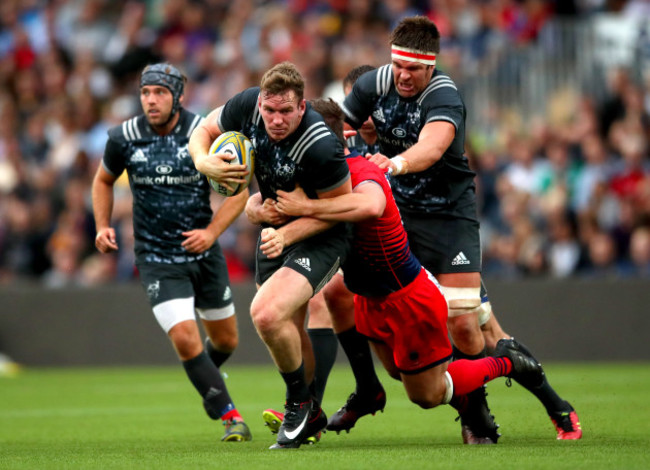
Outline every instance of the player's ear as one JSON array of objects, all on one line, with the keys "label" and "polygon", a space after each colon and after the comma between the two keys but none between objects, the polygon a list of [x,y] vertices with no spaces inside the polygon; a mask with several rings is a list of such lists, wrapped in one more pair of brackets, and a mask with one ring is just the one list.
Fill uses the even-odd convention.
[{"label": "player's ear", "polygon": [[301,116],[303,115],[306,109],[306,100],[303,98],[300,103],[299,106],[299,112]]}]

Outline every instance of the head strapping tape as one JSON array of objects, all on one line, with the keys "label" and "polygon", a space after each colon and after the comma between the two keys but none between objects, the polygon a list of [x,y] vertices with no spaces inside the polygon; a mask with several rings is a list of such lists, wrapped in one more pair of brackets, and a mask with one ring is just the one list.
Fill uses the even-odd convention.
[{"label": "head strapping tape", "polygon": [[414,62],[418,62],[427,65],[436,65],[436,52],[427,52],[395,45],[391,45],[391,55],[393,59],[396,59]]}]

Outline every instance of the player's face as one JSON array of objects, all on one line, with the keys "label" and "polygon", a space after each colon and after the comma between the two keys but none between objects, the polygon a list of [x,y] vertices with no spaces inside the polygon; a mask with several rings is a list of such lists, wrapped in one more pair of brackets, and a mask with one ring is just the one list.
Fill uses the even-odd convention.
[{"label": "player's face", "polygon": [[152,127],[159,127],[164,125],[168,121],[173,105],[173,95],[166,87],[154,85],[146,85],[141,88],[140,93],[140,99],[143,110],[148,121]]},{"label": "player's face", "polygon": [[407,98],[415,96],[424,90],[430,80],[434,70],[434,66],[422,64],[418,62],[414,62],[397,59],[392,59],[392,67],[396,89],[400,96]]},{"label": "player's face", "polygon": [[296,130],[300,123],[306,107],[305,100],[298,100],[294,91],[289,91],[284,93],[274,95],[266,93],[262,93],[259,100],[260,113],[264,122],[267,133],[272,141],[279,141],[286,138]]}]

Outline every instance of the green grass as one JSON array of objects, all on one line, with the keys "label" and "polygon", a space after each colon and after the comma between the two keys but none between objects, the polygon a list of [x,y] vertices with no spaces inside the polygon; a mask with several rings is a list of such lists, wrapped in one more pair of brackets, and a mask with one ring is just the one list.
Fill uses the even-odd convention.
[{"label": "green grass", "polygon": [[[205,417],[199,398],[180,367],[80,369],[27,369],[14,378],[0,378],[0,469],[120,468],[317,470],[406,468],[483,469],[650,469],[650,414],[647,397],[650,386],[649,364],[546,364],[546,371],[558,392],[573,403],[580,416],[585,437],[579,441],[556,441],[554,430],[541,405],[516,383],[508,390],[502,378],[489,385],[489,401],[503,434],[497,446],[463,446],[453,410],[447,406],[425,411],[407,401],[401,384],[380,373],[389,397],[385,413],[362,419],[350,434],[327,433],[319,445],[284,451],[266,450],[275,441],[261,421],[262,409],[282,406],[283,384],[273,366],[227,366],[229,391],[253,431],[252,443],[220,443],[223,427]],[[339,364],[331,375],[323,407],[330,414],[344,402],[353,385],[348,367]]]}]

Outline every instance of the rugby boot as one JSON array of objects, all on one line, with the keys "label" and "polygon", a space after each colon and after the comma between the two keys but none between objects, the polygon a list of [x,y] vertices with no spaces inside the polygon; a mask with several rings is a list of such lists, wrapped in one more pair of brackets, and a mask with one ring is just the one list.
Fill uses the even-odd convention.
[{"label": "rugby boot", "polygon": [[311,399],[304,402],[286,402],[285,408],[284,418],[280,426],[276,443],[269,448],[272,449],[280,449],[299,448],[302,443],[309,437],[317,434],[323,430],[327,425],[327,418],[324,412],[318,403]]},{"label": "rugby boot", "polygon": [[225,434],[220,440],[226,442],[233,442],[252,441],[252,435],[247,425],[242,421],[228,420],[223,422],[225,429]]},{"label": "rugby boot", "polygon": [[263,410],[262,417],[265,424],[273,434],[277,434],[284,419],[284,413],[271,409]]},{"label": "rugby boot", "polygon": [[515,380],[527,389],[538,387],[542,385],[545,379],[545,375],[541,365],[530,353],[519,347],[519,344],[513,339],[502,339],[497,342],[493,357],[504,357],[509,359],[512,364],[512,371],[506,376]]},{"label": "rugby boot", "polygon": [[551,420],[556,428],[558,440],[574,440],[581,439],[582,433],[581,425],[577,414],[571,405],[567,401],[566,403],[570,409],[566,411],[557,411],[549,414]]},{"label": "rugby boot", "polygon": [[380,385],[380,388],[371,394],[363,395],[353,392],[349,397],[345,405],[338,410],[330,419],[327,425],[327,430],[339,432],[343,430],[347,432],[354,426],[358,419],[366,415],[371,414],[374,416],[377,411],[383,412],[386,404],[386,395],[384,389]]},{"label": "rugby boot", "polygon": [[467,399],[467,404],[465,409],[459,413],[459,417],[461,424],[461,434],[463,439],[463,443],[473,445],[496,444],[500,435],[498,431],[499,425],[494,421],[494,417],[491,413],[487,403],[487,396],[486,387],[482,386],[466,395]]},{"label": "rugby boot", "polygon": [[[284,419],[284,414],[278,411],[272,409],[268,409],[263,411],[262,416],[266,426],[268,427],[272,434],[277,434]],[[315,444],[319,442],[321,437],[321,432],[319,431],[316,435],[310,436],[302,443],[304,444],[311,445]]]}]

